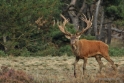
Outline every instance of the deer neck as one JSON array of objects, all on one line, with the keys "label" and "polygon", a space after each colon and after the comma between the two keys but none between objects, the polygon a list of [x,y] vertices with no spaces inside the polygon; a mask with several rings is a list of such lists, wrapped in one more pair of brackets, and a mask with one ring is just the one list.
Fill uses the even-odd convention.
[{"label": "deer neck", "polygon": [[79,50],[79,45],[78,44],[79,40],[78,40],[73,44],[71,44],[72,49],[74,53],[74,54],[79,55],[80,55]]}]

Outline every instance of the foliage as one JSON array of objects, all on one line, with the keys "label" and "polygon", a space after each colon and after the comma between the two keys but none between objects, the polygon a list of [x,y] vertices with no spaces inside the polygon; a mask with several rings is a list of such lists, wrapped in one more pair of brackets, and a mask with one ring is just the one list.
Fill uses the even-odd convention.
[{"label": "foliage", "polygon": [[47,45],[45,49],[40,50],[36,53],[32,55],[41,56],[50,56],[48,55],[53,56],[57,56],[58,54],[58,50],[60,49],[57,49],[54,45],[50,44],[52,45]]},{"label": "foliage", "polygon": [[70,45],[66,45],[59,48],[59,55],[63,55],[67,54],[68,56],[72,56],[73,54],[72,49],[71,51],[71,46]]},{"label": "foliage", "polygon": [[72,53],[70,45],[64,45],[59,47],[55,47],[55,44],[50,43],[52,44],[50,45],[49,45],[45,48],[47,49],[40,50],[37,52],[33,54],[32,52],[32,55],[41,56],[47,56],[45,55],[50,56],[48,55],[53,56],[61,56],[67,54],[69,56],[74,54]]},{"label": "foliage", "polygon": [[72,24],[67,24],[65,30],[69,31],[71,34],[75,34],[77,32],[73,27],[75,26]]},{"label": "foliage", "polygon": [[118,20],[114,22],[117,26],[124,26],[124,20]]},{"label": "foliage", "polygon": [[35,83],[35,82],[32,76],[25,73],[24,71],[20,70],[9,69],[8,67],[2,66],[1,68],[2,70],[0,72],[0,83]]},{"label": "foliage", "polygon": [[[66,53],[69,55],[71,55],[72,51],[71,53],[69,45],[69,40],[65,38],[64,34],[61,33],[56,24],[54,27],[53,19],[55,22],[60,19],[60,13],[68,6],[66,5],[70,3],[70,0],[65,1],[59,0],[20,0],[1,0],[0,3],[0,31],[1,29],[0,36],[0,52],[1,56],[13,55],[18,56],[26,56],[37,55],[41,56],[52,55],[60,55]],[[103,2],[103,5],[105,9],[105,15],[107,15],[109,17],[114,17],[114,18],[116,21],[117,19],[116,24],[124,26],[122,25],[124,24],[122,20],[124,19],[123,0],[119,0],[109,1],[108,0]],[[66,26],[66,30],[67,30],[72,33],[72,34],[76,32],[74,29],[72,24],[67,24]],[[42,22],[46,22],[41,26],[36,25],[35,22],[40,16],[42,18],[41,21]],[[94,37],[89,35],[83,35],[81,38],[92,40],[94,39]],[[77,8],[81,6],[83,1],[81,0],[79,0],[76,5],[78,7]],[[91,5],[93,2],[93,0],[87,0],[86,3],[86,4]]]},{"label": "foliage", "polygon": [[124,48],[112,47],[110,47],[109,50],[109,54],[112,56],[123,56],[124,54]]},{"label": "foliage", "polygon": [[95,40],[95,36],[87,35],[82,35],[82,37],[81,38],[89,40]]},{"label": "foliage", "polygon": [[113,17],[114,19],[115,20],[120,19],[124,19],[124,9],[123,11],[124,5],[122,4],[124,4],[123,0],[120,0],[108,1],[109,0],[103,2],[103,3],[105,11],[105,14],[109,17]]},{"label": "foliage", "polygon": [[86,0],[86,2],[89,6],[90,5],[93,3],[93,0]]},{"label": "foliage", "polygon": [[0,56],[4,57],[8,55],[4,52],[5,51],[0,50]]},{"label": "foliage", "polygon": [[[49,27],[52,26],[53,19],[56,19],[60,12],[59,8],[61,5],[61,3],[57,0],[36,0],[38,1],[32,0],[9,0],[11,1],[5,0],[1,0],[0,7],[0,31],[1,29],[0,36],[0,42],[2,46],[2,48],[7,48],[7,50],[6,50],[8,54],[13,53],[11,54],[18,55],[21,49],[25,48],[29,51],[32,52],[36,51],[35,52],[40,48],[36,46],[39,45],[40,40],[41,41],[45,42],[47,40],[45,36],[49,30]],[[42,27],[40,27],[36,26],[35,21],[40,17],[42,17],[42,20],[45,21],[46,21]],[[3,39],[4,36],[4,41]],[[38,44],[37,42],[38,40]],[[35,49],[36,48],[38,49]]]}]

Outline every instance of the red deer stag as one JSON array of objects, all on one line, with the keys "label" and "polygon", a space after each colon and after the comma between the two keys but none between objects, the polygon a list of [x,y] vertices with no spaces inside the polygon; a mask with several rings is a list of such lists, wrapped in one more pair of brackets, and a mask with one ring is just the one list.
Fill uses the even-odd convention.
[{"label": "red deer stag", "polygon": [[86,28],[79,32],[76,32],[76,34],[72,34],[65,30],[65,26],[67,22],[68,24],[68,21],[62,14],[60,15],[64,20],[62,24],[58,24],[58,26],[61,32],[64,33],[66,38],[69,39],[70,39],[70,43],[72,48],[72,50],[76,57],[74,64],[74,75],[76,78],[76,68],[75,70],[76,64],[79,60],[79,59],[83,59],[84,60],[83,67],[83,75],[85,75],[86,67],[87,59],[90,57],[95,57],[99,65],[99,70],[100,74],[103,66],[104,66],[101,60],[102,56],[103,57],[112,65],[112,67],[115,71],[117,70],[116,66],[112,60],[111,61],[110,57],[108,53],[108,45],[101,41],[93,40],[80,39],[79,41],[79,39],[81,35],[82,34],[92,26],[92,22],[93,18],[88,20],[84,14],[82,18],[82,19],[85,23],[86,21],[87,26]]}]

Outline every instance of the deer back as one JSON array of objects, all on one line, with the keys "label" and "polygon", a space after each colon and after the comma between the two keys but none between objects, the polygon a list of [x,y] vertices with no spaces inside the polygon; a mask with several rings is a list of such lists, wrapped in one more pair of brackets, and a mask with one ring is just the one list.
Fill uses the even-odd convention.
[{"label": "deer back", "polygon": [[75,56],[79,56],[81,58],[88,57],[92,57],[96,55],[97,54],[103,54],[104,52],[108,52],[108,45],[101,41],[94,40],[90,40],[83,39],[79,40],[77,43],[76,41],[75,47],[73,46],[72,48],[73,52],[77,55]]}]

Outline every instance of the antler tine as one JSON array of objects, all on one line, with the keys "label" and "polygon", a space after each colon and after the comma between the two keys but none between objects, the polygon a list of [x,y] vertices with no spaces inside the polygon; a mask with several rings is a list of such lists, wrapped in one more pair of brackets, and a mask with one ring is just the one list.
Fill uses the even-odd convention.
[{"label": "antler tine", "polygon": [[92,22],[93,20],[93,15],[91,20]]},{"label": "antler tine", "polygon": [[65,26],[67,22],[68,24],[68,20],[61,14],[60,15],[64,20],[63,24],[62,25],[58,24],[58,26],[61,32],[62,32],[66,35],[70,35],[68,36],[72,35],[67,31],[65,30]]},{"label": "antler tine", "polygon": [[65,24],[68,23],[68,20],[61,14],[59,15],[64,19],[63,26],[67,25]]},{"label": "antler tine", "polygon": [[86,18],[87,21],[87,17],[83,14],[81,14],[85,17],[84,18],[82,17],[83,22]]},{"label": "antler tine", "polygon": [[90,28],[92,25],[93,15],[91,20],[90,17],[88,21],[87,17],[83,14],[81,14],[85,17],[82,17],[82,19],[85,23],[86,21],[87,27],[80,32],[76,33],[79,35],[80,35]]}]

